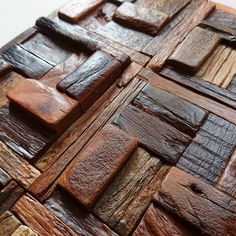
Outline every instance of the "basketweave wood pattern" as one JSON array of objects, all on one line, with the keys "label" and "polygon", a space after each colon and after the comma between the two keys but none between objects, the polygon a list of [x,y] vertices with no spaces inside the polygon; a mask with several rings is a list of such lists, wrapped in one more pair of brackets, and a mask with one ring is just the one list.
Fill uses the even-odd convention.
[{"label": "basketweave wood pattern", "polygon": [[222,7],[206,0],[73,0],[49,16],[39,18],[33,27],[23,33],[0,50],[0,236],[41,236],[90,235],[181,236],[236,236],[236,50],[236,10]]}]

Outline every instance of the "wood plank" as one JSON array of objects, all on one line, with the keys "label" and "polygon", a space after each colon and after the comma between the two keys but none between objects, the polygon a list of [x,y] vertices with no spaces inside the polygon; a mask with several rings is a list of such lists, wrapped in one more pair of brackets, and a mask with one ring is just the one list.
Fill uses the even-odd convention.
[{"label": "wood plank", "polygon": [[162,184],[162,186],[159,192],[156,196],[156,202],[168,210],[189,222],[201,230],[202,233],[206,235],[218,236],[227,235],[234,235],[236,230],[236,200],[217,190],[211,186],[184,172],[174,167],[173,167]]},{"label": "wood plank", "polygon": [[136,137],[141,143],[143,145],[151,151],[157,154],[161,158],[169,163],[174,164],[178,161],[179,158],[191,139],[189,136],[181,132],[172,126],[156,117],[153,116],[133,106],[129,105],[122,112],[114,121],[117,126],[125,131],[132,136]]},{"label": "wood plank", "polygon": [[236,74],[231,81],[228,87],[227,86],[227,90],[232,91],[230,92],[236,93]]},{"label": "wood plank", "polygon": [[168,60],[168,63],[175,67],[182,70],[182,69],[186,70],[190,72],[196,72],[203,64],[209,57],[218,45],[220,42],[220,37],[216,34],[212,32],[205,29],[199,28],[201,27],[196,27],[185,39],[177,48],[173,54],[172,54]]},{"label": "wood plank", "polygon": [[112,180],[119,172],[132,154],[138,146],[137,140],[129,136],[119,129],[111,125],[106,125],[100,132],[96,134],[86,147],[82,151],[69,166],[59,179],[59,184],[83,205],[89,209],[93,207],[106,189]]},{"label": "wood plank", "polygon": [[33,231],[28,227],[24,225],[22,225],[18,227],[11,236],[38,236],[38,234]]},{"label": "wood plank", "polygon": [[1,77],[10,72],[11,68],[11,66],[3,60],[0,58],[0,75]]},{"label": "wood plank", "polygon": [[65,225],[62,221],[57,218],[48,210],[42,205],[40,203],[30,196],[24,195],[26,196],[21,197],[12,208],[12,212],[25,224],[40,235],[47,236],[53,236],[51,235],[60,236],[77,236],[77,235],[72,229]]},{"label": "wood plank", "polygon": [[9,149],[1,142],[0,143],[0,166],[13,178],[23,186],[23,187],[28,188],[30,184],[32,184],[36,178],[40,176],[40,172],[23,159],[15,154]]},{"label": "wood plank", "polygon": [[68,3],[59,10],[58,14],[60,18],[67,21],[72,23],[76,23],[82,18],[86,16],[92,11],[98,7],[103,3],[104,3],[104,0],[83,0],[77,1],[79,0],[73,0]]},{"label": "wood plank", "polygon": [[236,198],[236,177],[235,179],[236,171],[236,150],[235,150],[230,160],[225,169],[223,174],[222,175],[217,184],[217,188],[232,196],[234,198]]},{"label": "wood plank", "polygon": [[6,171],[1,168],[0,169],[0,190],[4,188],[2,187],[4,187],[8,184],[11,179],[11,178]]},{"label": "wood plank", "polygon": [[194,105],[189,102],[163,90],[154,87],[148,84],[140,93],[136,98],[133,103],[137,107],[152,115],[157,116],[161,118],[179,130],[193,137],[207,116],[208,112]]},{"label": "wood plank", "polygon": [[127,2],[125,2],[118,8],[116,10],[113,16],[113,20],[114,20],[120,24],[150,35],[154,36],[164,27],[167,22],[169,18],[165,13],[157,11],[152,9],[141,7],[131,3]]},{"label": "wood plank", "polygon": [[33,117],[46,126],[56,132],[61,132],[65,130],[77,118],[81,115],[81,111],[80,104],[76,100],[69,97],[61,93],[55,89],[48,86],[39,81],[30,79],[25,79],[27,80],[20,81],[14,88],[9,91],[7,95],[11,103],[13,103],[21,108]]},{"label": "wood plank", "polygon": [[49,209],[54,215],[60,219],[77,233],[78,235],[85,236],[91,235],[92,236],[98,236],[102,235],[107,236],[118,235],[112,230],[84,208],[78,204],[75,200],[62,191],[55,191],[50,198],[45,201],[45,207]]},{"label": "wood plank", "polygon": [[213,114],[209,114],[209,115],[206,121],[191,144],[187,148],[177,163],[177,167],[178,167],[195,176],[200,178],[210,184],[215,184],[225,168],[231,155],[234,150],[236,146],[236,125],[233,124]]},{"label": "wood plank", "polygon": [[142,50],[145,54],[154,56],[147,66],[156,71],[159,71],[165,62],[175,49],[185,38],[191,31],[194,28],[205,18],[214,10],[215,6],[213,3],[199,0],[200,1],[193,1],[170,23]]},{"label": "wood plank", "polygon": [[44,74],[45,74],[55,65],[51,62],[49,62],[44,59],[37,56],[28,51],[21,45],[14,45],[5,51],[1,53],[1,57],[11,65],[15,71],[26,77],[37,79],[41,78]]},{"label": "wood plank", "polygon": [[168,166],[162,164],[158,158],[152,156],[143,149],[139,148],[132,156],[126,165],[111,184],[98,202],[93,210],[93,212],[120,235],[129,235],[133,230],[145,211],[147,207],[150,203],[154,194],[160,183],[169,170]]},{"label": "wood plank", "polygon": [[197,73],[196,76],[204,80],[217,85],[224,88],[227,88],[236,73],[236,50],[235,50],[231,47],[224,45],[219,45],[216,49],[208,59]]}]

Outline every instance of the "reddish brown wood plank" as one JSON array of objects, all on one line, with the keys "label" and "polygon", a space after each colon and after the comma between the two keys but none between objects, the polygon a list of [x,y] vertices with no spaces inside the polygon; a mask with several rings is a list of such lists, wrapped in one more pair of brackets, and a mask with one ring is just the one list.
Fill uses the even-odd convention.
[{"label": "reddish brown wood plank", "polygon": [[138,144],[137,140],[129,136],[114,126],[110,125],[106,125],[99,133],[94,136],[92,140],[71,164],[59,179],[59,184],[74,197],[87,208],[93,207],[112,180],[121,169],[135,150]]},{"label": "reddish brown wood plank", "polygon": [[214,236],[231,235],[235,235],[236,229],[236,200],[219,191],[194,177],[174,167],[173,167],[163,182],[161,187],[156,196],[155,201],[162,206],[173,213],[186,220],[198,228],[204,234]]}]

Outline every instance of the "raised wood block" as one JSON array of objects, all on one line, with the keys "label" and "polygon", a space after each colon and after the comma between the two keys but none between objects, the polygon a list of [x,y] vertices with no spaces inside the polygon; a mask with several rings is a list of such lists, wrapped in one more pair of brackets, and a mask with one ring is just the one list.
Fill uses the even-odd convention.
[{"label": "raised wood block", "polygon": [[83,112],[85,112],[99,97],[103,95],[108,88],[112,85],[122,72],[121,68],[123,68],[121,64],[117,59],[103,51],[96,51],[92,56],[88,58],[88,60],[79,67],[71,74],[63,80],[58,84],[58,88],[62,91],[73,97],[78,100],[79,103]]},{"label": "raised wood block", "polygon": [[160,30],[167,22],[169,18],[166,14],[155,10],[141,7],[137,6],[134,4],[127,2],[125,2],[116,10],[113,16],[113,19],[117,22],[123,25],[142,32],[155,36]]},{"label": "raised wood block", "polygon": [[211,113],[204,124],[191,144],[187,148],[177,164],[177,168],[178,167],[188,172],[197,177],[199,177],[205,181],[210,184],[216,183],[226,166],[230,157],[234,150],[236,146],[236,125],[233,124]]},{"label": "raised wood block", "polygon": [[91,209],[99,199],[110,183],[119,172],[124,165],[135,150],[138,144],[137,140],[131,137],[112,125],[106,125],[92,140],[82,151],[61,176],[59,180],[59,184],[83,205],[87,208]]},{"label": "raised wood block", "polygon": [[69,22],[76,23],[82,18],[86,16],[104,2],[104,0],[73,0],[68,3],[59,10],[58,14],[60,18]]},{"label": "raised wood block", "polygon": [[18,106],[30,114],[36,119],[40,121],[40,122],[56,132],[60,132],[66,129],[77,117],[81,115],[79,103],[75,100],[57,91],[56,89],[49,87],[41,82],[36,80],[31,80],[26,79],[17,84],[14,89],[10,90],[7,95],[10,101]]},{"label": "raised wood block", "polygon": [[11,68],[11,66],[3,60],[0,58],[0,76],[3,76],[9,72],[10,72]]},{"label": "raised wood block", "polygon": [[228,90],[234,93],[236,93],[236,74],[231,81],[228,87],[227,88]]},{"label": "raised wood block", "polygon": [[147,85],[140,93],[136,98],[133,103],[136,106],[152,115],[157,116],[163,119],[172,125],[179,130],[192,136],[194,136],[205,119],[208,113],[202,109],[170,93],[153,86]]},{"label": "raised wood block", "polygon": [[191,72],[196,72],[203,64],[208,58],[214,50],[218,45],[220,41],[220,37],[216,34],[205,29],[199,28],[201,27],[196,27],[187,37],[175,51],[171,56],[168,61],[168,63],[169,63],[180,70],[184,69]]},{"label": "raised wood block", "polygon": [[154,194],[160,183],[169,170],[168,166],[163,165],[161,161],[157,158],[152,156],[140,147],[132,156],[125,166],[108,188],[96,205],[93,212],[120,235],[128,235],[132,232],[150,203]]},{"label": "raised wood block", "polygon": [[5,172],[1,167],[0,169],[0,189],[1,189],[8,184],[11,179],[11,178],[8,174],[7,172],[6,174],[6,170]]},{"label": "raised wood block", "polygon": [[38,236],[38,234],[33,231],[28,227],[24,225],[22,225],[18,227],[11,236]]},{"label": "raised wood block", "polygon": [[217,190],[211,186],[188,174],[174,167],[173,167],[162,184],[161,188],[156,196],[156,202],[168,210],[182,218],[201,230],[202,234],[209,235],[219,236],[226,235],[235,235],[236,229],[236,200]]},{"label": "raised wood block", "polygon": [[33,54],[28,51],[21,45],[15,45],[9,48],[1,54],[1,57],[11,65],[15,71],[20,73],[22,75],[29,78],[39,79],[40,78],[50,70],[54,65],[54,64],[43,59]]}]

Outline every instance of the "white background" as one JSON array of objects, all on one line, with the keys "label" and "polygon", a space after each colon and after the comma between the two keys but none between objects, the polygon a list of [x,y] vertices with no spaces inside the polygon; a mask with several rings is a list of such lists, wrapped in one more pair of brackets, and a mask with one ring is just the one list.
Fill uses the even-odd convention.
[{"label": "white background", "polygon": [[[36,19],[41,16],[48,16],[51,12],[67,2],[69,0],[1,0],[1,4],[0,25],[0,47],[2,46],[22,32],[28,28],[34,25]],[[214,0],[217,2],[236,8],[236,0]]]}]

